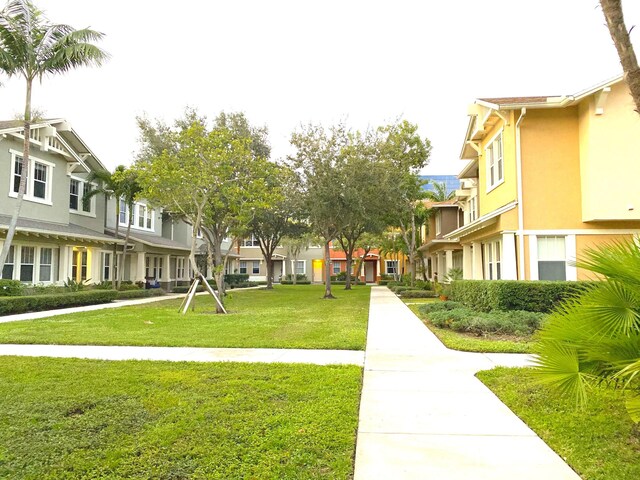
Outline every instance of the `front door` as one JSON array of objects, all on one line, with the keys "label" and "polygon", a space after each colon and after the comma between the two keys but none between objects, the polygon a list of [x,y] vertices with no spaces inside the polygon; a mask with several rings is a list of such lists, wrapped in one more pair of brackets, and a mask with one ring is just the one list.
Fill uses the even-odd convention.
[{"label": "front door", "polygon": [[374,274],[374,262],[371,262],[367,261],[364,266],[365,274],[365,279],[366,283],[372,283],[375,281]]},{"label": "front door", "polygon": [[282,266],[283,262],[281,261],[274,261],[273,264],[273,277],[272,281],[277,283],[281,281],[280,280],[282,275]]},{"label": "front door", "polygon": [[322,282],[323,280],[323,261],[319,259],[315,259],[312,261],[313,275],[313,282]]}]

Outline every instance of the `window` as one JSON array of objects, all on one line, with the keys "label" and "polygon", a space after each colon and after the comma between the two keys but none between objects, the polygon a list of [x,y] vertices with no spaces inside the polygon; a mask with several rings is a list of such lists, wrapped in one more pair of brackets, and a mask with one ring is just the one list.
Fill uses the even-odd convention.
[{"label": "window", "polygon": [[119,223],[122,225],[127,225],[129,216],[128,207],[127,203],[122,199],[120,200],[120,204]]},{"label": "window", "polygon": [[478,218],[478,200],[477,195],[472,197],[471,197],[469,201],[469,221],[470,223],[474,221]]},{"label": "window", "polygon": [[41,248],[40,251],[39,279],[40,282],[47,282],[51,281],[53,252],[52,248]]},{"label": "window", "polygon": [[333,274],[336,275],[340,273],[341,271],[341,263],[338,261],[334,261],[333,264]]},{"label": "window", "polygon": [[441,233],[442,213],[441,209],[436,212],[435,221],[435,225],[436,235],[440,235]]},{"label": "window", "polygon": [[160,279],[162,278],[163,268],[163,257],[155,257],[154,260],[154,269],[155,277],[156,279]]},{"label": "window", "polygon": [[54,164],[31,157],[30,164],[28,171],[23,172],[21,154],[11,150],[13,165],[13,174],[10,180],[10,196],[17,197],[19,190],[20,183],[23,173],[26,174],[26,186],[24,196],[25,200],[47,203],[51,203],[51,171],[54,166]]},{"label": "window", "polygon": [[246,274],[247,272],[247,262],[245,261],[240,261],[239,272],[241,274]]},{"label": "window", "polygon": [[495,241],[483,244],[484,262],[484,270],[485,268],[484,278],[489,280],[500,279],[501,277],[501,241]]},{"label": "window", "polygon": [[259,242],[257,238],[252,234],[250,238],[248,238],[243,241],[241,246],[248,247],[252,247],[259,246]]},{"label": "window", "polygon": [[2,271],[2,279],[11,279],[13,278],[15,251],[15,245],[10,246],[9,251],[4,267]]},{"label": "window", "polygon": [[566,280],[566,256],[565,237],[561,236],[541,236],[537,238],[538,258],[538,276],[539,280]]},{"label": "window", "polygon": [[253,261],[252,270],[252,274],[259,274],[260,272],[260,262],[258,261]]},{"label": "window", "polygon": [[151,260],[149,256],[146,256],[145,259],[145,277],[150,277],[151,275],[150,268],[150,264]]},{"label": "window", "polygon": [[295,262],[295,274],[299,274],[304,275],[306,272],[306,262],[301,260],[299,260]]},{"label": "window", "polygon": [[103,274],[102,279],[103,281],[107,281],[111,279],[111,253],[103,253],[102,256],[102,268]]},{"label": "window", "polygon": [[177,279],[181,279],[185,278],[185,257],[181,257],[176,259],[176,277]]},{"label": "window", "polygon": [[[153,230],[153,218],[154,210],[149,208],[147,205],[139,203],[134,203],[133,208],[133,217],[131,220],[131,225],[133,228],[147,230]],[[120,214],[119,221],[121,226],[127,226],[130,217],[128,206],[125,201],[121,199],[120,202]]]},{"label": "window", "polygon": [[397,274],[398,272],[398,261],[396,260],[386,260],[385,263],[385,270],[386,274],[390,275]]},{"label": "window", "polygon": [[504,177],[503,172],[503,154],[502,131],[487,145],[486,150],[487,172],[487,188],[489,189],[493,188],[503,181]]},{"label": "window", "polygon": [[83,189],[82,196],[82,211],[87,213],[91,213],[92,209],[92,198],[88,200],[84,198],[91,192],[92,188],[91,184],[84,182],[82,184],[82,191]]},{"label": "window", "polygon": [[147,207],[144,205],[138,205],[138,226],[141,228],[145,228],[145,223],[147,212]]},{"label": "window", "polygon": [[79,201],[80,181],[72,179],[70,181],[70,193],[69,208],[72,210],[78,210]]},{"label": "window", "polygon": [[34,278],[35,251],[35,247],[22,246],[20,252],[20,282],[33,282]]}]

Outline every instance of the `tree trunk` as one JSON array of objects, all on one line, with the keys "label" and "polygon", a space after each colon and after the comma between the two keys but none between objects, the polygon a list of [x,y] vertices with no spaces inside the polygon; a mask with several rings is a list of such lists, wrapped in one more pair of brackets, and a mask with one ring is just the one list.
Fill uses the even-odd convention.
[{"label": "tree trunk", "polygon": [[[4,266],[17,228],[17,224],[27,184],[27,178],[30,162],[29,158],[30,154],[30,136],[31,114],[31,102],[32,80],[27,79],[24,118],[24,131],[23,154],[21,162],[21,174],[19,187],[14,210],[9,226],[0,256],[0,279],[1,279]],[[9,183],[13,187],[13,180]],[[10,172],[11,177],[14,172]],[[48,173],[52,175],[53,171]]]},{"label": "tree trunk", "polygon": [[325,293],[323,298],[328,299],[332,299],[336,298],[332,295],[331,289],[331,285],[330,256],[330,240],[326,240],[325,247]]},{"label": "tree trunk", "polygon": [[409,251],[410,253],[409,257],[411,268],[410,286],[415,288],[416,272],[416,229],[415,216],[412,212],[411,221],[412,221],[411,236],[411,243],[409,247]]},{"label": "tree trunk", "polygon": [[294,255],[293,258],[292,279],[292,281],[293,285],[297,285],[297,272],[296,274],[297,267],[297,263],[298,259],[297,255]]},{"label": "tree trunk", "polygon": [[625,80],[629,88],[636,107],[636,112],[640,114],[640,70],[633,46],[630,39],[629,33],[625,25],[622,8],[621,0],[600,0],[601,5],[610,34],[616,48],[624,73]]},{"label": "tree trunk", "polygon": [[[118,259],[117,244],[118,243],[114,242],[113,251],[113,264],[114,266],[112,274],[112,289],[116,290],[117,286],[117,279],[119,276],[120,267],[120,263]],[[115,238],[119,240],[119,227],[120,205],[120,200],[118,197],[116,200],[116,208],[115,231]]]},{"label": "tree trunk", "polygon": [[[359,259],[357,264],[356,267],[355,272],[356,281],[359,281],[361,276],[362,268],[362,267],[367,256],[371,250],[371,247],[366,247],[368,248],[365,248],[363,256]],[[366,277],[365,279],[365,284],[366,282]]]},{"label": "tree trunk", "polygon": [[352,289],[351,284],[351,269],[353,261],[351,253],[346,253],[346,269],[345,286],[345,290],[350,290]]},{"label": "tree trunk", "polygon": [[[122,263],[122,267],[124,267],[124,263],[126,259],[126,255],[130,234],[131,224],[133,220],[133,205],[129,205],[129,216],[126,234],[124,243],[123,248]],[[118,279],[116,289],[119,290],[121,286],[122,281],[124,272],[124,268],[120,268],[118,274]],[[166,267],[169,268],[169,266]]]},{"label": "tree trunk", "polygon": [[267,282],[266,289],[273,289],[273,260],[270,256],[269,258],[265,258],[266,262],[267,276]]}]

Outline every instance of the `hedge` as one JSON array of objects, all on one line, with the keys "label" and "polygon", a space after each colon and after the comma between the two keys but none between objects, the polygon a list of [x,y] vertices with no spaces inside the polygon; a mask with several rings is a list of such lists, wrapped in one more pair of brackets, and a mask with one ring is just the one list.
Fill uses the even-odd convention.
[{"label": "hedge", "polygon": [[249,278],[249,274],[225,274],[224,277],[224,281],[226,285],[233,285],[248,282]]},{"label": "hedge", "polygon": [[[307,285],[311,284],[311,281],[309,280],[297,280],[296,285]],[[293,285],[293,281],[291,280],[281,280],[280,284],[281,283],[283,285]]]},{"label": "hedge", "polygon": [[114,300],[119,293],[114,290],[90,290],[63,294],[4,297],[0,298],[0,315],[5,315],[48,310],[104,303],[108,303]]},{"label": "hedge", "polygon": [[579,281],[527,281],[493,280],[459,280],[453,282],[449,285],[450,291],[449,295],[450,299],[461,303],[467,307],[479,311],[488,312],[494,310],[520,310],[546,313],[550,311],[563,300],[577,294],[581,291],[592,286],[595,282]]},{"label": "hedge", "polygon": [[437,294],[433,291],[429,290],[407,290],[398,294],[403,298],[436,298]]},{"label": "hedge", "polygon": [[432,324],[440,328],[448,328],[455,331],[469,333],[478,335],[495,334],[525,336],[530,335],[540,328],[545,315],[538,312],[520,311],[516,310],[506,311],[478,312],[465,307],[456,309],[436,311],[428,314],[428,318]]},{"label": "hedge", "polygon": [[22,283],[18,280],[0,279],[0,297],[7,296],[17,296],[21,295],[24,287]]},{"label": "hedge", "polygon": [[[177,294],[181,294],[189,292],[190,286],[176,286],[171,289],[171,293]],[[205,290],[203,285],[198,285],[197,289],[196,290],[197,293],[205,291]],[[213,287],[215,291],[215,287],[211,286]]]},{"label": "hedge", "polygon": [[159,288],[154,289],[139,289],[135,290],[119,291],[116,298],[120,300],[129,299],[146,298],[151,297],[162,296],[166,294],[166,292]]}]

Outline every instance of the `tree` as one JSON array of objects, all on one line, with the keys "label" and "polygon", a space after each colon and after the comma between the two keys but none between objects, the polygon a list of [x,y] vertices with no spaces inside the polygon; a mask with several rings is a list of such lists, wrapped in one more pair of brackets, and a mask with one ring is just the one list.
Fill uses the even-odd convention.
[{"label": "tree", "polygon": [[373,249],[380,249],[382,242],[382,234],[375,233],[365,232],[358,240],[356,244],[356,249],[364,251],[358,260],[355,269],[355,273],[356,279],[359,279],[362,273],[362,267],[366,258]]},{"label": "tree", "polygon": [[253,180],[252,185],[256,193],[252,196],[250,217],[247,223],[248,228],[257,240],[267,267],[267,289],[273,289],[273,254],[285,235],[294,236],[303,228],[298,222],[300,211],[298,197],[295,193],[297,180],[296,173],[286,166],[274,164],[264,160],[260,166],[260,177]]},{"label": "tree", "polygon": [[[195,260],[197,230],[201,229],[210,242],[212,225],[207,219],[219,204],[236,205],[245,184],[244,172],[252,160],[249,138],[240,138],[230,129],[224,126],[208,127],[206,118],[199,116],[195,111],[187,110],[184,117],[175,122],[174,128],[170,128],[156,122],[156,127],[145,119],[139,119],[142,147],[136,163],[142,189],[142,196],[152,203],[184,218],[193,228],[192,243],[189,259],[196,279],[204,279]],[[215,271],[216,281],[220,289],[223,282],[223,271]],[[223,313],[222,295],[218,295],[218,311]],[[221,245],[225,232],[219,232]]]},{"label": "tree", "polygon": [[293,285],[297,285],[297,278],[296,267],[299,256],[302,251],[308,250],[310,245],[316,241],[312,236],[305,232],[300,234],[297,236],[284,236],[281,242],[287,252],[287,256],[291,257],[293,265],[291,276]]},{"label": "tree", "polygon": [[391,182],[395,185],[397,194],[388,199],[392,212],[390,219],[391,224],[398,228],[405,243],[410,266],[411,285],[415,285],[416,266],[420,236],[420,227],[427,217],[427,210],[422,203],[425,193],[422,187],[424,183],[418,176],[418,171],[428,163],[431,150],[429,139],[422,139],[417,132],[417,126],[404,120],[378,129],[381,138],[379,142],[379,153],[386,163],[387,167],[387,174],[386,181]]},{"label": "tree", "polygon": [[621,0],[600,0],[601,5],[609,32],[616,48],[623,70],[625,80],[629,88],[636,107],[636,112],[640,113],[640,70],[638,63],[630,37],[624,21]]},{"label": "tree", "polygon": [[348,144],[347,132],[344,125],[338,125],[326,131],[323,127],[310,125],[292,134],[291,143],[296,149],[296,153],[288,159],[299,175],[303,193],[303,207],[308,216],[309,223],[312,231],[320,237],[324,243],[325,283],[325,299],[334,299],[331,289],[330,254],[330,243],[341,231],[344,214],[348,207],[343,186],[344,147]]},{"label": "tree", "polygon": [[537,374],[542,381],[575,398],[577,405],[586,404],[589,390],[602,384],[620,386],[627,392],[626,408],[634,422],[640,422],[640,248],[637,243],[631,241],[626,243],[620,242],[587,251],[577,265],[602,276],[603,280],[587,288],[578,295],[566,301],[551,314],[540,332],[536,352],[538,356]]},{"label": "tree", "polygon": [[433,202],[442,202],[450,200],[455,197],[455,191],[447,192],[446,183],[442,182],[432,182],[433,190],[426,191],[425,198]]},{"label": "tree", "polygon": [[400,235],[397,231],[389,231],[382,235],[379,242],[380,248],[379,246],[380,255],[389,256],[396,262],[397,267],[394,273],[394,280],[400,280],[400,256],[406,254],[406,246]]},{"label": "tree", "polygon": [[[0,70],[10,76],[22,76],[26,82],[26,93],[24,113],[24,135],[23,154],[19,166],[21,172],[29,172],[30,140],[32,116],[31,101],[33,81],[49,74],[64,73],[79,66],[100,65],[109,56],[91,42],[102,40],[103,34],[89,29],[76,30],[67,25],[51,24],[41,11],[28,0],[11,0],[0,13]],[[21,175],[15,207],[0,256],[0,278],[15,232],[26,188],[26,175]]]}]

